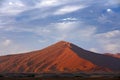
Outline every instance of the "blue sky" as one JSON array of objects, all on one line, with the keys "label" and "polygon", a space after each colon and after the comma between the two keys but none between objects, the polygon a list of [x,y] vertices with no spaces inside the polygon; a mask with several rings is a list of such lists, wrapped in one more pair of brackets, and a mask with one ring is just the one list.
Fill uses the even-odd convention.
[{"label": "blue sky", "polygon": [[41,49],[48,46],[49,45],[59,41],[62,40],[68,41],[78,45],[79,46],[85,49],[92,51],[101,53],[105,53],[109,52],[112,53],[116,53],[120,52],[120,1],[118,0],[73,0],[75,1],[69,0],[0,0],[0,51],[0,55],[5,55],[10,54],[21,53],[36,50]]}]

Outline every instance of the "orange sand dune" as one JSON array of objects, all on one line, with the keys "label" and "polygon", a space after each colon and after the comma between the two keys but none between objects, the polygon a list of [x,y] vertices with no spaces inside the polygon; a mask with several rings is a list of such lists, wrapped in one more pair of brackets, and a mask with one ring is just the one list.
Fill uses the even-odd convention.
[{"label": "orange sand dune", "polygon": [[21,54],[11,55],[5,56],[1,56],[0,59],[0,72],[18,72],[16,73],[25,72],[32,72],[39,73],[52,72],[50,73],[59,72],[90,72],[103,71],[107,72],[112,71],[120,71],[120,60],[119,58],[115,58],[110,56],[99,54],[88,51],[85,50],[71,43],[63,41],[61,41],[48,47],[44,49],[27,53]]}]

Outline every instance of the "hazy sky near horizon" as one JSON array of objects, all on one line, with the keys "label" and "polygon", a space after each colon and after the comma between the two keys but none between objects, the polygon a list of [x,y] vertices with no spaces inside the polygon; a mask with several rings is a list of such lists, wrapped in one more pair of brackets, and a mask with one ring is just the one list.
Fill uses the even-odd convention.
[{"label": "hazy sky near horizon", "polygon": [[105,53],[109,52],[112,53],[116,53],[120,52],[120,1],[118,0],[67,0],[0,0],[0,55],[4,55],[18,53],[31,51],[41,49],[48,46],[49,45],[59,41],[62,40],[68,41],[73,43],[85,49],[92,51],[101,53]]}]

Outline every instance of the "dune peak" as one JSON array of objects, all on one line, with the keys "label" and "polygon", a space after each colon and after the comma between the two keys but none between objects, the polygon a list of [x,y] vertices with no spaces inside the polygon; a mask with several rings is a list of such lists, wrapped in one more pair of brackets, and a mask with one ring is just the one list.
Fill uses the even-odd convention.
[{"label": "dune peak", "polygon": [[0,72],[7,72],[11,73],[15,72],[24,73],[32,72],[37,73],[45,73],[52,72],[50,73],[63,72],[82,72],[80,71],[87,72],[92,72],[101,71],[105,72],[114,71],[120,71],[120,59],[105,55],[92,52],[86,50],[81,48],[78,46],[72,43],[65,41],[60,41],[56,43],[45,48],[41,50],[29,52],[24,54],[18,54],[10,56],[0,56]]}]

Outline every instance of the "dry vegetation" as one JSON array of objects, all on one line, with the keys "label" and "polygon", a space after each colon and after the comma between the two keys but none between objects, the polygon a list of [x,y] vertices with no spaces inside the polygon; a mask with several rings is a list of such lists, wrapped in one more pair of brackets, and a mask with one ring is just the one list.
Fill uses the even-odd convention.
[{"label": "dry vegetation", "polygon": [[120,80],[120,73],[69,73],[55,74],[54,73],[52,74],[49,73],[45,74],[36,74],[30,73],[32,74],[24,73],[17,73],[19,74],[13,73],[9,73],[5,74],[0,74],[0,80]]},{"label": "dry vegetation", "polygon": [[77,77],[71,78],[67,78],[63,77],[65,78],[0,78],[0,80],[120,80],[119,78],[83,78]]}]

